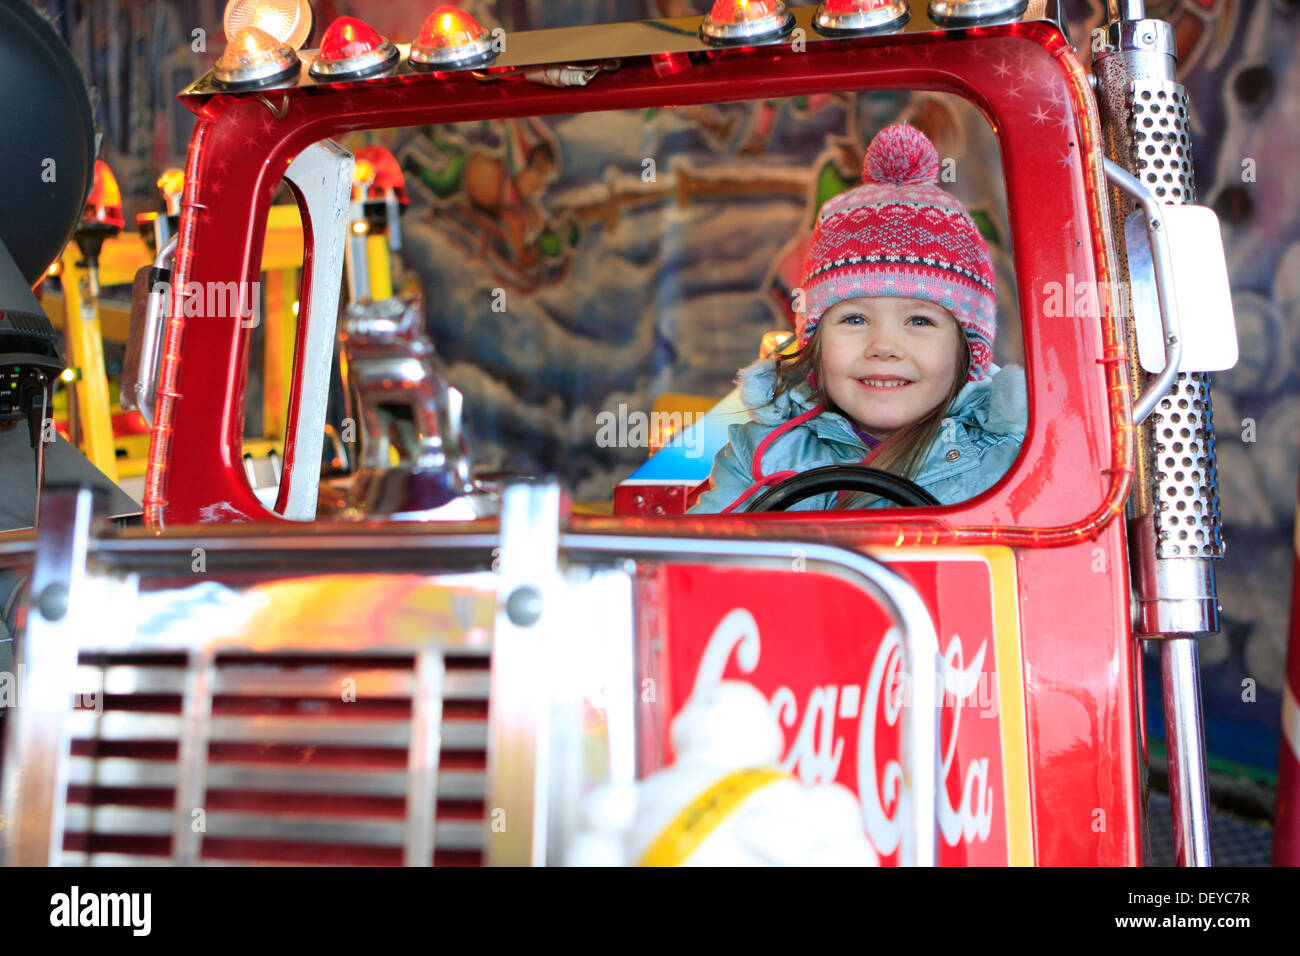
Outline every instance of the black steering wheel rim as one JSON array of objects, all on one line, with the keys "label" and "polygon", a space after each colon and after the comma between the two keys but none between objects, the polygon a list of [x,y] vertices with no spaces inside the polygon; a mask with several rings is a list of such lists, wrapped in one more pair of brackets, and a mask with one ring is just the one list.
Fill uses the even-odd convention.
[{"label": "black steering wheel rim", "polygon": [[941,503],[929,493],[909,479],[881,469],[859,464],[833,464],[812,469],[793,476],[771,487],[754,499],[745,510],[749,513],[784,511],[794,504],[817,495],[840,490],[870,493],[903,507],[938,507]]}]

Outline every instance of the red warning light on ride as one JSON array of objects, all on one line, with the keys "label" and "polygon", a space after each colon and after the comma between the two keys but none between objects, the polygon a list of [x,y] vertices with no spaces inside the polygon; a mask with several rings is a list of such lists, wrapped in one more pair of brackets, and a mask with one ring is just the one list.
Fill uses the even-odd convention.
[{"label": "red warning light on ride", "polygon": [[121,229],[125,226],[120,189],[116,179],[110,168],[101,160],[95,160],[93,176],[93,185],[85,207],[84,221],[103,223]]},{"label": "red warning light on ride", "polygon": [[450,4],[443,4],[435,9],[425,21],[411,50],[409,61],[413,68],[425,70],[455,70],[484,65],[495,58],[498,51],[493,44],[487,31],[468,13]]},{"label": "red warning light on ride", "polygon": [[364,55],[375,51],[385,42],[380,34],[363,21],[350,17],[339,17],[327,30],[322,40],[319,59],[331,61],[336,61]]},{"label": "red warning light on ride", "polygon": [[[401,205],[409,205],[409,197],[405,187],[405,177],[398,162],[389,150],[380,146],[364,146],[355,151],[356,169],[361,170],[363,166],[369,169],[364,186],[369,190],[369,198],[383,198],[391,193]],[[358,199],[355,186],[361,182],[354,176],[354,202]]]},{"label": "red warning light on ride", "polygon": [[831,13],[841,13],[870,12],[877,9],[891,6],[894,0],[825,0],[823,7]]},{"label": "red warning light on ride", "polygon": [[319,80],[334,81],[358,79],[389,73],[396,65],[401,55],[396,46],[366,23],[356,18],[344,16],[335,20],[326,31],[322,39],[320,50],[310,69],[311,76]]},{"label": "red warning light on ride", "polygon": [[731,24],[755,21],[778,12],[778,8],[785,6],[778,0],[716,0],[709,13],[709,17],[713,22],[721,24]]},{"label": "red warning light on ride", "polygon": [[910,20],[910,9],[905,0],[823,0],[814,16],[814,26],[823,34],[834,36],[867,35],[891,33],[901,29]]},{"label": "red warning light on ride", "polygon": [[777,39],[786,35],[793,29],[795,19],[781,0],[716,0],[700,28],[700,36],[705,42],[724,45],[749,44]]}]

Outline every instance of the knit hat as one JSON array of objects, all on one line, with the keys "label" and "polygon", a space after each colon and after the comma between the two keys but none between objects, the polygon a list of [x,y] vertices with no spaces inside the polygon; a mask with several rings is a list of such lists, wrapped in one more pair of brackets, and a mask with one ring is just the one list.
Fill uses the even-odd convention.
[{"label": "knit hat", "polygon": [[889,296],[923,299],[946,307],[956,318],[967,337],[970,348],[969,382],[988,378],[995,327],[995,276],[989,250],[973,219],[958,200],[936,185],[940,164],[936,147],[923,133],[905,123],[883,129],[869,146],[863,168],[863,184],[831,198],[823,205],[804,263],[804,309],[795,316],[800,346],[808,344],[824,312],[839,301],[856,297]]}]

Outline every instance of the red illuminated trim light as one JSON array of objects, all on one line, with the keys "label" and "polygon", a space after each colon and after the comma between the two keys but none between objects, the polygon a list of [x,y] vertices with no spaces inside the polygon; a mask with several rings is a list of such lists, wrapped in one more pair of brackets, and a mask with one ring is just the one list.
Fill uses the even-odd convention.
[{"label": "red illuminated trim light", "polygon": [[853,36],[876,35],[896,32],[904,27],[910,19],[910,9],[905,0],[823,0],[814,16],[813,23],[818,32],[830,36]]},{"label": "red illuminated trim light", "polygon": [[388,74],[394,70],[400,58],[400,53],[396,46],[363,21],[346,15],[335,20],[326,31],[321,42],[321,47],[309,70],[314,79],[328,81],[350,80]]},{"label": "red illuminated trim light", "polygon": [[248,26],[238,31],[214,66],[213,77],[215,85],[231,91],[261,89],[297,77],[302,65],[294,48],[256,27]]},{"label": "red illuminated trim light", "polygon": [[443,4],[435,9],[425,21],[411,50],[408,61],[414,69],[429,71],[459,70],[486,65],[496,58],[497,54],[488,32],[468,13],[450,4]]},{"label": "red illuminated trim light", "polygon": [[778,40],[789,34],[793,30],[795,19],[781,0],[717,0],[700,26],[700,37],[704,42],[714,45],[747,45]]}]

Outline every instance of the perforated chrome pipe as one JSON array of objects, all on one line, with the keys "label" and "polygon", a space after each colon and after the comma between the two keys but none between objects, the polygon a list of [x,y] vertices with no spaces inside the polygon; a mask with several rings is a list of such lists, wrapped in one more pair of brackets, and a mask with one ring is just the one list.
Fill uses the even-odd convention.
[{"label": "perforated chrome pipe", "polygon": [[[1181,865],[1210,865],[1211,855],[1197,637],[1218,632],[1219,624],[1213,561],[1223,555],[1210,383],[1206,373],[1179,374],[1140,430],[1134,490],[1129,506],[1129,543],[1137,608],[1133,630],[1139,637],[1159,639],[1176,860]],[[1113,18],[1093,55],[1107,157],[1124,166],[1164,204],[1195,203],[1187,93],[1176,81],[1175,39],[1169,23],[1143,18],[1141,3],[1111,3]],[[1126,216],[1135,208],[1132,200],[1114,188],[1111,193],[1112,224],[1122,249]],[[1146,387],[1149,377],[1137,361],[1136,337],[1130,320],[1128,332],[1130,371],[1136,395]],[[1116,272],[1126,289],[1130,280],[1126,255],[1119,255]]]}]

